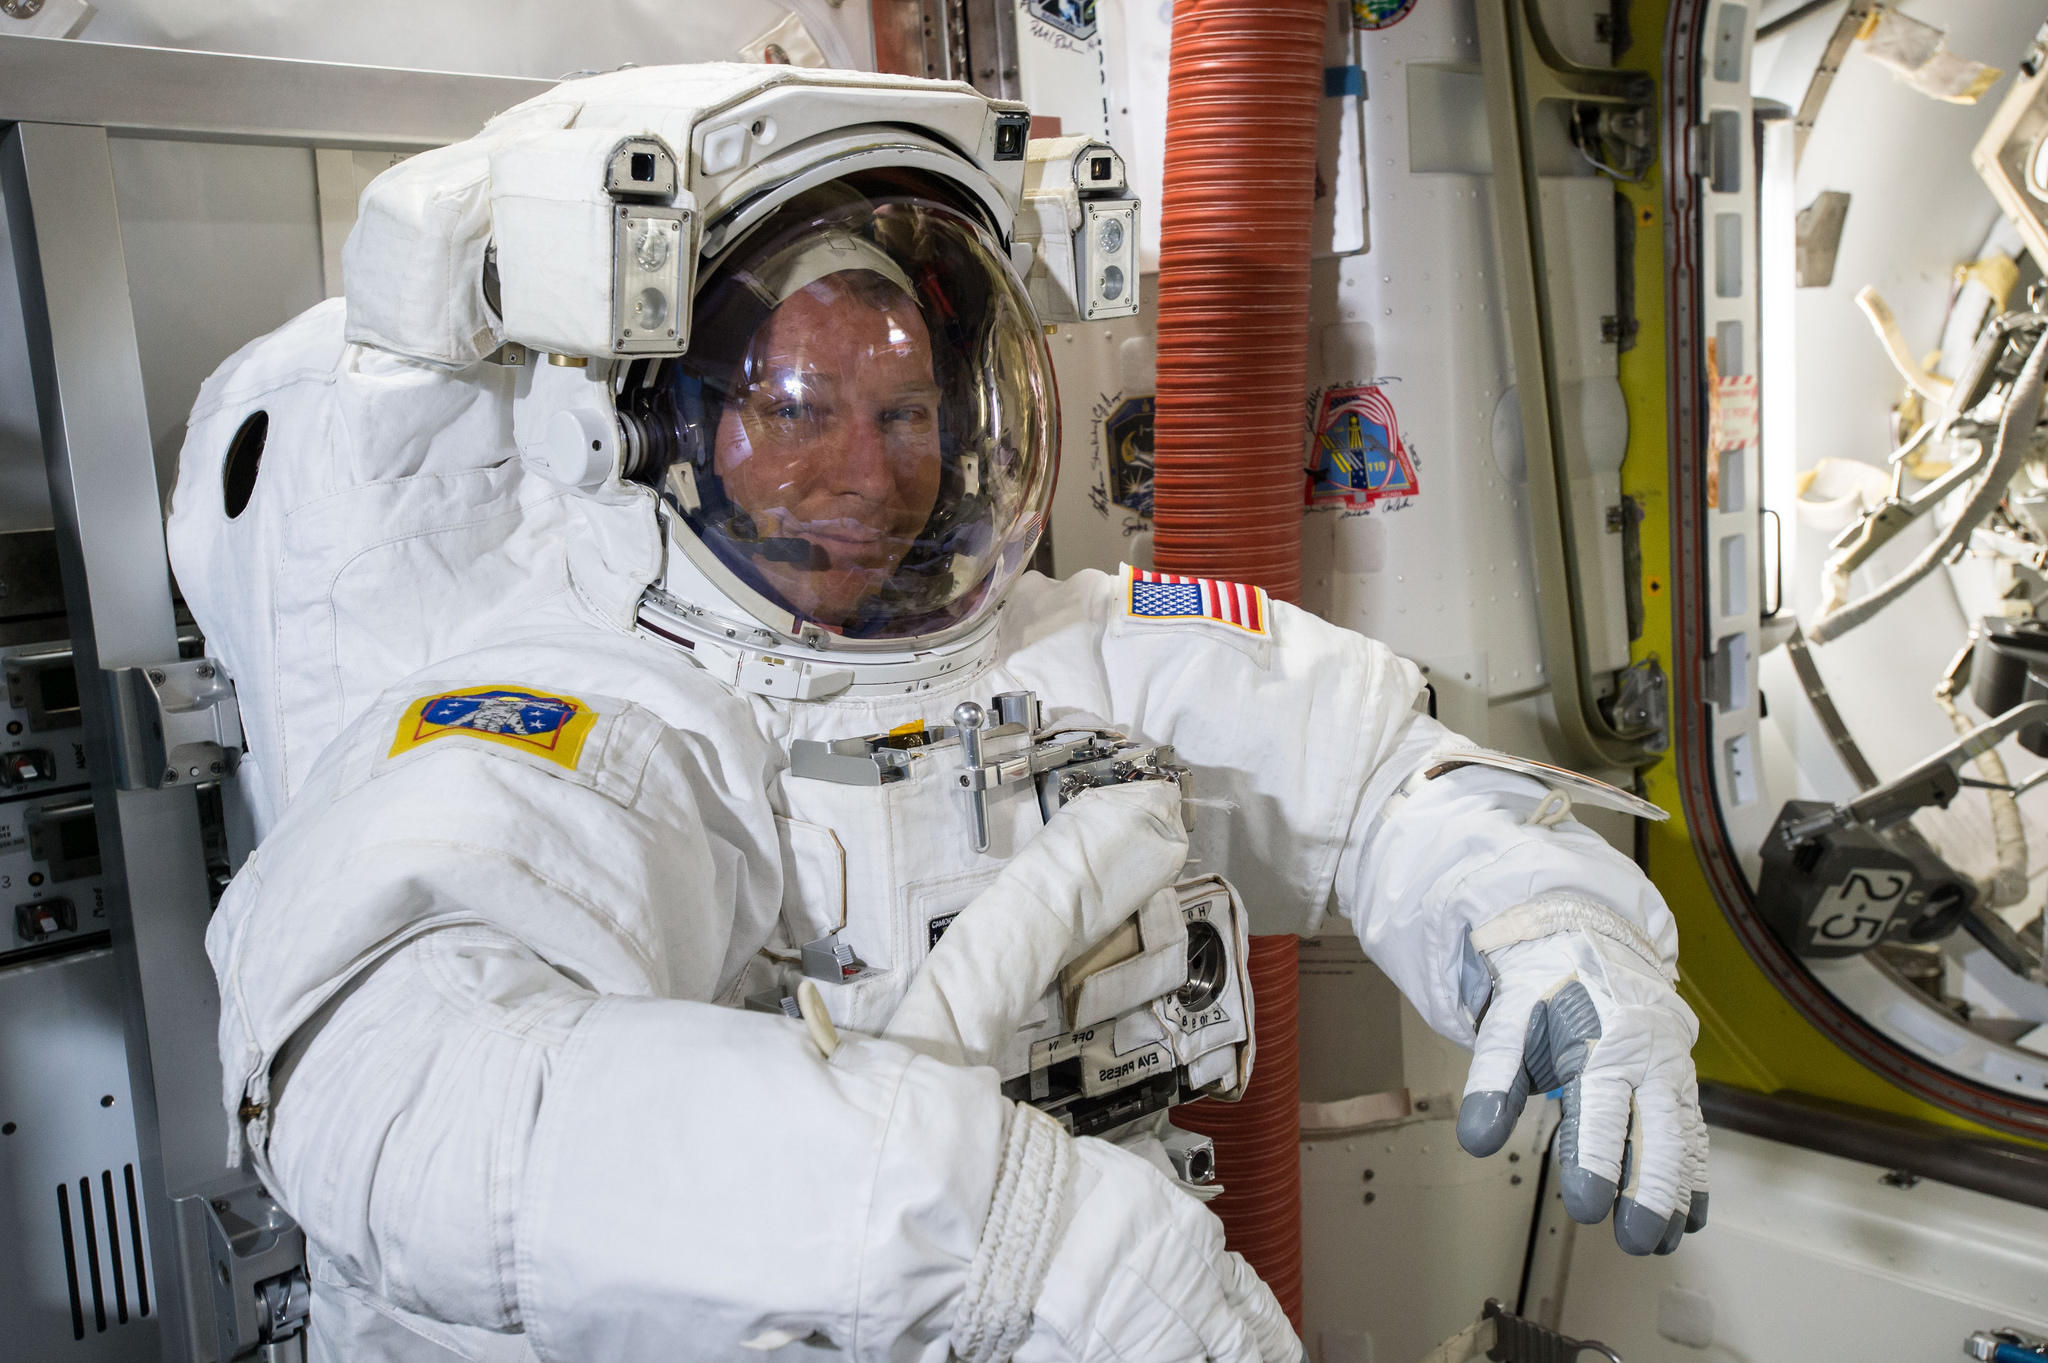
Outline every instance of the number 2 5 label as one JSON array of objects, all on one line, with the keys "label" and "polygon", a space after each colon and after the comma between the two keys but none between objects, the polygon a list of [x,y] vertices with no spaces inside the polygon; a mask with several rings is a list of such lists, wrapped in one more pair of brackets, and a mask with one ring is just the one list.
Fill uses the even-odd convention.
[{"label": "number 2 5 label", "polygon": [[1914,880],[1908,872],[1890,869],[1853,868],[1841,883],[1827,889],[1808,917],[1818,943],[1834,946],[1864,947],[1876,943],[1892,915],[1893,910],[1911,888]]}]

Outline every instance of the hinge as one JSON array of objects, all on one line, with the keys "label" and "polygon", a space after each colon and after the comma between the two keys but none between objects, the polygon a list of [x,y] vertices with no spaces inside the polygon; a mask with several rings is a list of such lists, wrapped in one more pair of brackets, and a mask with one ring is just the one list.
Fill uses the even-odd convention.
[{"label": "hinge", "polygon": [[214,660],[202,658],[111,670],[107,673],[112,694],[121,789],[134,791],[166,788],[224,777],[237,768],[244,744],[234,685]]}]

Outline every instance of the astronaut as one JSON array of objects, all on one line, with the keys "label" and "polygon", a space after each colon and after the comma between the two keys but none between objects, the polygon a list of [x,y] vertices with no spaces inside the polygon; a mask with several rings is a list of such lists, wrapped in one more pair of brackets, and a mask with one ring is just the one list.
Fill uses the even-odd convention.
[{"label": "astronaut", "polygon": [[[875,1359],[1298,1359],[1301,1351],[1274,1301],[1202,1206],[1143,1158],[1004,1097],[985,1061],[1045,978],[1194,867],[1228,877],[1261,922],[1309,932],[1332,907],[1433,1027],[1476,1048],[1458,1133],[1475,1154],[1501,1146],[1531,1093],[1563,1089],[1562,1193],[1577,1218],[1613,1219],[1624,1249],[1667,1252],[1705,1220],[1705,1155],[1671,915],[1636,866],[1563,812],[1570,805],[1421,714],[1421,675],[1382,646],[1235,583],[1175,583],[1170,599],[1134,570],[1054,581],[1025,571],[1046,520],[1057,440],[1049,360],[984,163],[956,148],[1004,145],[977,130],[1017,114],[961,87],[756,67],[633,70],[576,82],[502,115],[473,142],[414,157],[371,186],[345,259],[349,294],[244,349],[208,383],[192,421],[169,531],[178,576],[249,717],[248,784],[266,836],[230,886],[207,937],[222,989],[221,1045],[236,1146],[308,1232],[316,1355],[357,1359],[739,1358],[802,1343]],[[853,157],[836,172],[693,180],[707,225],[686,350],[653,358],[502,353],[568,256],[519,254],[510,195],[519,153],[656,137],[702,149],[717,118],[759,130],[818,90],[967,121],[949,156]],[[932,731],[965,702],[1029,689],[1052,726],[1110,725],[1175,747],[1213,797],[1189,832],[1172,789],[1149,782],[1087,792],[1055,812],[991,791],[983,851],[951,780],[836,782],[795,771],[793,743]],[[861,976],[819,990],[830,1021],[732,1007],[791,977],[797,948],[833,936],[859,949]],[[270,450],[244,507],[222,493],[255,428]],[[997,970],[962,954],[997,938],[1011,944]]]}]

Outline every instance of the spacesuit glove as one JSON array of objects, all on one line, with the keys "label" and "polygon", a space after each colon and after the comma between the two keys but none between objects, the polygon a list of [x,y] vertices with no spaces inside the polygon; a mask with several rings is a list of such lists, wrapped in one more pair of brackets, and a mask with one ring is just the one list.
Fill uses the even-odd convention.
[{"label": "spacesuit glove", "polygon": [[1147,780],[1085,791],[1061,807],[988,886],[956,916],[913,980],[884,1031],[884,1036],[949,1064],[988,1064],[1011,1038],[1063,966],[1134,915],[1148,900],[1180,879],[1188,853],[1179,786],[1169,782]]},{"label": "spacesuit glove", "polygon": [[1221,1222],[1142,1159],[1098,1139],[1069,1137],[1056,1122],[1024,1104],[1012,1116],[997,1189],[953,1324],[951,1346],[960,1363],[1161,1363],[1300,1363],[1302,1349],[1273,1295],[1238,1255],[1224,1250]]},{"label": "spacesuit glove", "polygon": [[[1616,1241],[1628,1254],[1670,1253],[1685,1232],[1705,1225],[1707,1140],[1690,1053],[1699,1024],[1673,987],[1674,971],[1627,921],[1598,905],[1577,901],[1563,908],[1585,925],[1481,950],[1495,985],[1481,1022],[1458,1122],[1459,1142],[1473,1155],[1490,1155],[1504,1144],[1531,1092],[1561,1091],[1563,1114],[1557,1137],[1562,1199],[1574,1219],[1591,1225],[1614,1211]],[[1473,936],[1482,949],[1488,935],[1484,924]]]}]

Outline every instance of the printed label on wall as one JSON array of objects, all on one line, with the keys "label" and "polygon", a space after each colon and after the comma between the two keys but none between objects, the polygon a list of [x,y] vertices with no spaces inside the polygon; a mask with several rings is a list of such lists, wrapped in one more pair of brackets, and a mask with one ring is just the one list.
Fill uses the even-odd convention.
[{"label": "printed label on wall", "polygon": [[1721,375],[1716,381],[1710,415],[1712,447],[1717,450],[1742,450],[1758,439],[1759,407],[1756,375]]}]

